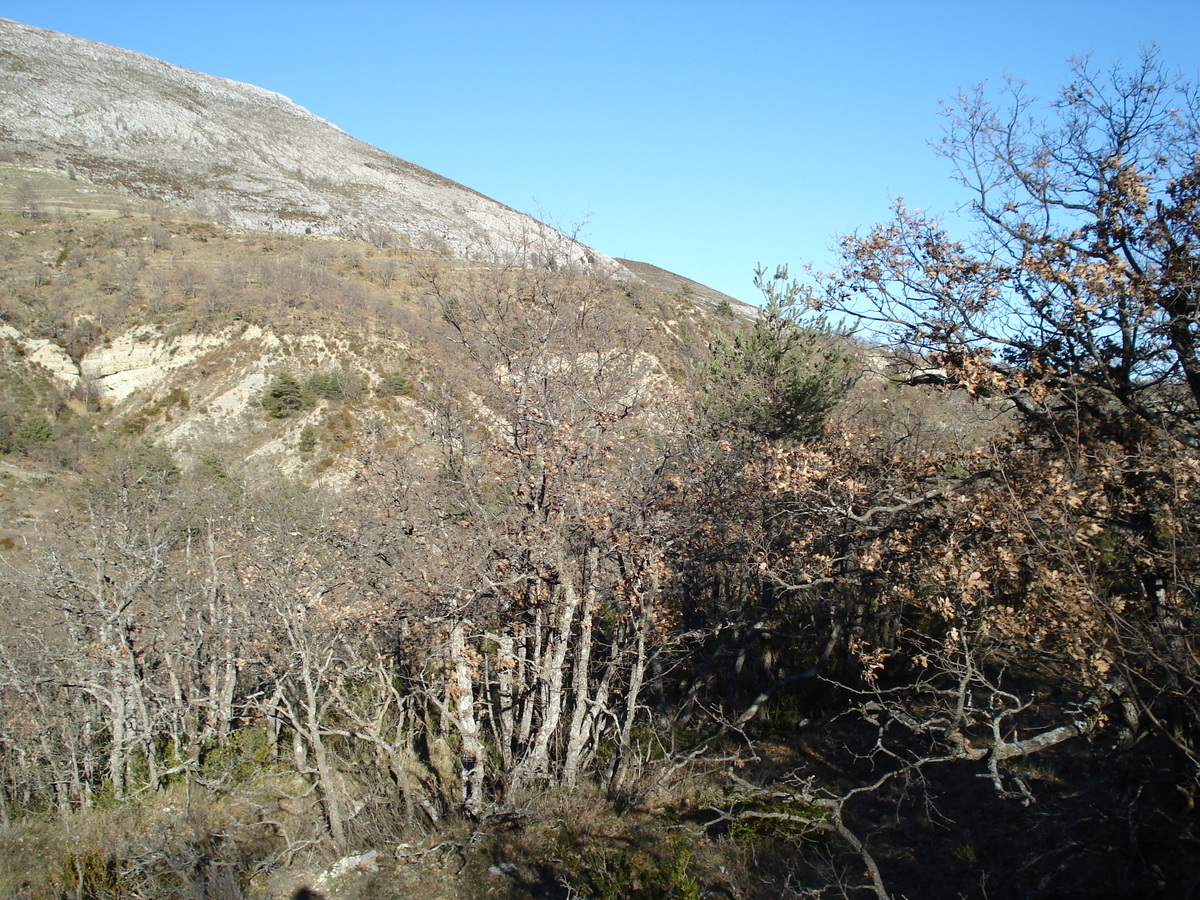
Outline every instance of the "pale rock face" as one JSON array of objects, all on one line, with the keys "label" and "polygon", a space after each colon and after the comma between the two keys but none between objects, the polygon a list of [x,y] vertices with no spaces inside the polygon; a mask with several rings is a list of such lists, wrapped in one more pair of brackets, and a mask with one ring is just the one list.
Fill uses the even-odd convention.
[{"label": "pale rock face", "polygon": [[256,405],[267,389],[269,380],[265,372],[250,372],[227,389],[221,391],[208,399],[206,406],[209,416],[214,419],[231,419],[242,415],[247,409]]},{"label": "pale rock face", "polygon": [[144,197],[192,207],[227,224],[250,229],[399,241],[443,251],[460,258],[516,259],[526,262],[591,267],[634,279],[625,267],[525,215],[447,179],[357,140],[278,94],[260,88],[186,70],[140,54],[0,19],[0,144],[42,164],[67,166],[84,178]]},{"label": "pale rock face", "polygon": [[70,390],[79,385],[81,380],[79,368],[63,348],[49,340],[30,338],[23,335],[16,329],[7,325],[0,325],[0,336],[14,341],[21,347],[27,360],[48,370],[60,384]]},{"label": "pale rock face", "polygon": [[88,352],[81,361],[81,375],[88,380],[101,399],[118,404],[136,392],[158,385],[173,371],[192,365],[203,354],[228,343],[229,335],[225,332],[211,335],[185,334],[166,340],[158,339],[151,329],[126,334],[106,346]]},{"label": "pale rock face", "polygon": [[[274,362],[283,346],[278,337],[255,326],[246,327],[238,335],[228,330],[209,334],[182,334],[166,337],[152,327],[134,329],[86,353],[78,366],[62,347],[48,340],[28,337],[9,325],[0,325],[0,339],[12,340],[21,347],[25,360],[48,370],[68,391],[86,382],[94,396],[115,407],[139,392],[154,393],[173,375],[201,363],[207,354],[226,348],[236,341],[251,349],[256,360],[256,372],[230,372],[237,383],[212,398],[209,407],[218,416],[240,414],[250,402],[249,397],[261,396],[266,384],[265,367]],[[320,338],[313,336],[306,339],[319,351],[324,345]]]}]

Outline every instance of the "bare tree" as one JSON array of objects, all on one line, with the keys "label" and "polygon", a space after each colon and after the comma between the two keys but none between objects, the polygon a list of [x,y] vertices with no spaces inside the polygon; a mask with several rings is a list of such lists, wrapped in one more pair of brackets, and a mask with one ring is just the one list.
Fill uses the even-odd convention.
[{"label": "bare tree", "polygon": [[424,620],[409,627],[440,650],[410,672],[459,749],[460,804],[477,813],[495,798],[515,798],[540,783],[574,784],[594,769],[603,742],[616,745],[604,774],[614,789],[633,778],[633,730],[646,716],[645,692],[654,656],[662,650],[669,617],[664,606],[665,555],[670,531],[660,501],[665,441],[649,429],[653,361],[639,350],[635,325],[614,320],[606,309],[605,284],[563,267],[530,267],[524,259],[498,264],[425,269],[426,282],[458,339],[475,364],[474,380],[447,397],[434,439],[444,455],[441,471],[417,493],[433,503],[425,508],[407,493],[399,553],[419,561],[419,578],[408,583]]},{"label": "bare tree", "polygon": [[22,179],[16,186],[14,199],[18,210],[23,217],[31,219],[41,218],[43,202],[42,198],[33,183],[28,179]]}]

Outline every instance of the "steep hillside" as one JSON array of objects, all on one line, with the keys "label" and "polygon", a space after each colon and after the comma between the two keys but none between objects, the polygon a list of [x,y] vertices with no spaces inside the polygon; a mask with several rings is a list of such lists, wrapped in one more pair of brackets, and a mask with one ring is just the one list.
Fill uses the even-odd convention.
[{"label": "steep hillside", "polygon": [[[193,211],[138,200],[55,169],[0,162],[0,382],[8,400],[0,415],[0,451],[6,454],[5,533],[15,535],[53,506],[40,497],[112,438],[145,438],[168,448],[185,468],[219,457],[247,472],[280,472],[300,479],[341,482],[353,466],[351,449],[369,427],[391,440],[419,444],[428,434],[433,404],[448,392],[464,403],[480,405],[473,372],[446,321],[439,289],[467,290],[515,271],[507,265],[455,259],[432,251],[377,247],[360,241],[235,229],[200,220]],[[644,355],[643,372],[665,389],[690,370],[714,333],[730,324],[729,314],[704,307],[668,282],[659,288],[631,275],[624,279],[587,278],[603,294],[606,322],[633,323],[619,340]],[[262,405],[275,379],[294,376],[305,395],[299,407],[277,416]],[[541,268],[541,278],[568,279],[584,276]]]},{"label": "steep hillside", "polygon": [[[1195,122],[1197,92],[1188,86],[1179,119],[1163,103],[1175,78],[1117,78],[1116,100],[1070,88],[1057,109],[1085,109],[1033,142],[1032,157],[1097,214],[1067,238],[1042,233],[1058,206],[1010,204],[990,222],[1020,259],[998,260],[992,241],[961,244],[915,214],[845,241],[847,266],[816,295],[780,270],[761,278],[763,315],[653,265],[608,260],[487,200],[361,146],[276,96],[9,23],[0,63],[0,507],[0,896],[30,898],[536,898],[1197,896],[1195,801],[1200,788],[1200,682],[1195,641],[1200,577],[1200,393],[1181,390],[1196,342],[1196,136],[1191,130],[1119,159],[1106,146],[1081,169],[1055,155],[1098,110],[1150,108],[1154,122]],[[863,297],[899,339],[880,347],[813,316],[808,301],[851,317]],[[1130,223],[1111,259],[1163,259],[1155,281],[1095,262],[1116,220]],[[1173,155],[1178,179],[1144,182],[1130,161]],[[1147,333],[1117,353],[1110,334],[1128,320]],[[287,148],[308,142],[318,152],[309,165]]]},{"label": "steep hillside", "polygon": [[[22,471],[66,472],[112,435],[141,436],[170,448],[185,466],[220,453],[243,465],[302,477],[337,478],[345,451],[367,423],[419,441],[433,395],[450,390],[463,402],[476,403],[470,372],[443,316],[441,293],[527,268],[551,278],[589,280],[604,287],[606,316],[614,322],[636,322],[636,351],[645,354],[647,378],[675,379],[742,305],[649,265],[613,261],[544,225],[447,179],[364,144],[275,93],[186,70],[128,51],[0,19],[0,314],[1,374],[11,400],[0,416],[0,447]],[[274,416],[261,404],[278,378],[296,378],[305,394],[301,407]]]},{"label": "steep hillside", "polygon": [[736,317],[746,320],[752,320],[756,314],[756,308],[736,300],[697,282],[647,263],[630,260],[621,258],[618,262],[645,284],[656,289],[678,296],[713,311],[718,311],[725,317]]},{"label": "steep hillside", "polygon": [[447,179],[358,141],[279,95],[260,88],[193,72],[132,52],[0,19],[0,146],[10,159],[61,169],[76,177],[141,197],[189,207],[201,215],[233,226],[293,234],[310,233],[362,238],[383,246],[400,243],[436,249],[460,257],[494,257],[535,245],[542,256],[598,265],[616,273],[618,264],[521,214]]}]

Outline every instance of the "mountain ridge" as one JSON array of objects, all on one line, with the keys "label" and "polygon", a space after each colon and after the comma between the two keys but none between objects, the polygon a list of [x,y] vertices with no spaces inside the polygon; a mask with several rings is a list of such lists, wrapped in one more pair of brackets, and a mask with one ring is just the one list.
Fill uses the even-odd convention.
[{"label": "mountain ridge", "polygon": [[230,226],[291,234],[324,234],[439,250],[459,258],[498,258],[538,246],[540,255],[628,276],[615,261],[540,222],[463,185],[360,141],[276,92],[187,69],[128,50],[0,19],[0,143],[17,159],[68,168],[75,175],[147,198],[185,206]]}]

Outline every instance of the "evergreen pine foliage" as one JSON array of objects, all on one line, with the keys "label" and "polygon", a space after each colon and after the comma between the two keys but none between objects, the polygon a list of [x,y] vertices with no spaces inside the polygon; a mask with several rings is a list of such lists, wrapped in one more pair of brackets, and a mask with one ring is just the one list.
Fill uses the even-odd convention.
[{"label": "evergreen pine foliage", "polygon": [[842,334],[820,319],[802,322],[804,289],[789,277],[786,265],[769,277],[761,267],[756,273],[755,284],[763,294],[764,304],[755,323],[728,338],[720,336],[710,345],[708,361],[702,371],[701,404],[710,428],[717,433],[741,433],[774,441],[802,443],[819,435],[830,411],[855,382]]},{"label": "evergreen pine foliage", "polygon": [[361,396],[363,389],[363,379],[356,373],[340,368],[315,373],[305,380],[303,391],[306,397],[321,398],[331,401],[350,400]]},{"label": "evergreen pine foliage", "polygon": [[263,406],[273,418],[285,418],[302,409],[304,405],[303,390],[298,380],[290,373],[285,371],[278,374],[271,383],[262,401]]},{"label": "evergreen pine foliage", "polygon": [[53,430],[48,420],[41,413],[35,412],[27,416],[21,423],[13,434],[11,445],[13,452],[20,453],[25,453],[35,448],[47,445],[53,440],[54,436]]}]

